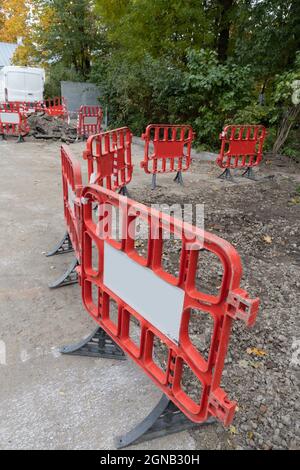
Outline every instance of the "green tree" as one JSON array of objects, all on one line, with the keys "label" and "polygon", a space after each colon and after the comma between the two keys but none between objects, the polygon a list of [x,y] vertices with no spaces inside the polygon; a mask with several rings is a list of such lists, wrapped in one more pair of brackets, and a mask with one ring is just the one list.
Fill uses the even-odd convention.
[{"label": "green tree", "polygon": [[206,15],[205,1],[193,0],[157,0],[153,1],[145,0],[96,0],[97,10],[102,20],[107,25],[107,33],[110,43],[114,49],[125,51],[134,57],[140,58],[146,53],[155,58],[167,57],[173,63],[184,63],[186,59],[186,50],[191,47],[208,46],[213,44],[214,39],[211,18]]},{"label": "green tree", "polygon": [[37,45],[37,53],[43,61],[50,63],[58,63],[63,64],[66,68],[72,67],[78,75],[85,79],[89,77],[93,55],[97,50],[101,51],[102,41],[101,31],[94,12],[94,2],[90,0],[37,0],[35,7],[35,17],[36,21],[33,27],[35,31],[35,41]]},{"label": "green tree", "polygon": [[277,154],[284,145],[288,138],[292,127],[299,121],[300,111],[300,52],[298,52],[294,65],[290,70],[285,72],[277,77],[274,100],[279,109],[278,118],[279,123],[277,133],[276,139],[273,146],[273,153]]}]

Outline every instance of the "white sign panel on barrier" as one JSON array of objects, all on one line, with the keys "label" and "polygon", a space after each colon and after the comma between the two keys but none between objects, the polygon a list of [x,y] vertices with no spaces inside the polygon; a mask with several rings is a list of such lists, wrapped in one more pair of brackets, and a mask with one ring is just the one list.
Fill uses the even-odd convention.
[{"label": "white sign panel on barrier", "polygon": [[88,117],[84,117],[84,125],[97,125],[98,121],[98,118],[95,116],[86,116]]},{"label": "white sign panel on barrier", "polygon": [[10,113],[0,112],[0,122],[4,124],[19,124],[20,118],[20,117],[19,113]]},{"label": "white sign panel on barrier", "polygon": [[159,277],[151,270],[142,266],[131,259],[124,253],[105,243],[104,246],[104,285],[108,288],[127,304],[175,343],[178,344],[179,340],[179,334],[184,302],[184,291],[177,287],[171,285]]}]

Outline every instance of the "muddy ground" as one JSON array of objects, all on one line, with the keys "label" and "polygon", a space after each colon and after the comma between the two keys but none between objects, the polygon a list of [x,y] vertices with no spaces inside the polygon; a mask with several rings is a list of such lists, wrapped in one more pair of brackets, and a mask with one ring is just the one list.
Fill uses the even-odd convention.
[{"label": "muddy ground", "polygon": [[[91,331],[94,325],[82,307],[78,285],[50,292],[46,284],[59,276],[73,257],[69,255],[47,259],[43,254],[57,242],[64,230],[62,203],[59,150],[60,142],[28,141],[18,146],[13,139],[0,143],[1,191],[1,269],[0,364],[1,379],[0,402],[0,448],[114,448],[113,437],[131,427],[148,412],[159,396],[157,389],[128,361],[122,364],[106,360],[60,356],[57,350],[58,346],[78,339]],[[299,166],[283,158],[270,161],[267,157],[257,172],[257,182],[242,178],[237,174],[233,183],[216,179],[220,171],[208,158],[202,162],[195,153],[190,173],[184,174],[184,187],[174,184],[171,175],[158,176],[158,189],[151,191],[149,177],[140,171],[139,164],[143,151],[140,140],[135,139],[133,150],[135,167],[133,179],[128,189],[132,198],[147,204],[204,204],[205,228],[232,243],[240,254],[244,270],[242,286],[254,297],[260,297],[261,305],[256,325],[250,330],[241,322],[235,322],[222,382],[230,399],[238,401],[238,409],[232,426],[227,430],[220,424],[163,438],[135,447],[154,449],[249,449],[299,449],[300,438],[299,419],[299,359],[300,349],[299,326],[300,248],[299,244],[300,176]],[[208,291],[217,290],[222,278],[222,270],[214,260],[207,259],[201,269],[207,273],[200,280]],[[208,352],[211,325],[195,319],[190,332],[195,344],[205,356]],[[170,272],[178,271],[178,247],[166,251],[165,263]],[[79,143],[70,146],[80,159],[84,143]],[[187,387],[192,393],[196,385],[189,376]],[[149,406],[145,409],[145,395]]]}]

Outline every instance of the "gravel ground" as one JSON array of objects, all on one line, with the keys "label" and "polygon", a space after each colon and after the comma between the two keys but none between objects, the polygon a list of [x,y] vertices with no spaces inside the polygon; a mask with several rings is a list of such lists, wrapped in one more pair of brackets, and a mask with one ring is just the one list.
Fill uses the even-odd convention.
[{"label": "gravel ground", "polygon": [[[185,433],[153,442],[150,448],[166,448],[225,449],[296,449],[300,447],[299,411],[299,379],[300,343],[298,314],[300,278],[299,214],[300,210],[300,177],[299,166],[283,158],[265,162],[259,167],[257,183],[237,176],[235,184],[217,179],[220,170],[210,161],[199,161],[196,154],[190,171],[184,177],[184,187],[175,184],[171,175],[158,176],[159,187],[153,192],[150,188],[150,178],[138,167],[143,152],[140,140],[135,138],[133,149],[135,168],[132,182],[128,188],[133,199],[148,204],[205,204],[205,228],[232,243],[241,256],[244,270],[242,286],[253,297],[260,296],[261,304],[256,325],[250,330],[241,322],[235,321],[222,382],[231,400],[237,400],[239,407],[231,427],[227,430],[220,424],[191,431],[185,441]],[[49,351],[55,346],[79,339],[94,327],[80,304],[80,293],[77,286],[61,289],[55,293],[47,291],[47,282],[59,275],[67,265],[68,260],[58,257],[48,260],[41,254],[45,247],[51,247],[63,232],[63,226],[59,149],[59,142],[26,141],[19,147],[12,141],[2,144],[4,181],[1,194],[3,218],[7,223],[8,237],[3,233],[1,292],[2,306],[0,337],[8,343],[8,367],[4,367],[5,387],[0,388],[0,400],[8,410],[7,431],[0,440],[1,448],[102,448],[113,448],[110,434],[117,434],[111,425],[102,436],[98,424],[105,415],[105,422],[115,416],[114,427],[117,423],[120,403],[118,392],[112,407],[105,395],[99,397],[96,387],[93,396],[98,396],[97,409],[92,402],[90,419],[96,418],[90,438],[88,424],[81,425],[79,434],[72,424],[77,415],[84,419],[76,396],[68,396],[64,405],[64,425],[59,424],[62,414],[56,392],[49,384],[57,371],[63,378],[74,367],[68,390],[76,387],[84,404],[84,382],[88,398],[88,381],[94,382],[93,371],[94,363],[88,360],[79,366],[78,359],[36,355],[41,345]],[[155,397],[156,387],[142,383],[136,388],[133,381],[144,377],[137,371],[135,379],[129,372],[120,389],[122,401],[132,405],[127,415],[134,419],[135,399],[134,390],[127,394],[126,389],[136,389],[139,397]],[[191,339],[203,354],[207,354],[210,340],[211,323],[195,314],[190,330]],[[209,292],[218,290],[223,271],[215,260],[207,258],[203,263],[201,281]],[[178,255],[180,248],[176,243],[166,247],[164,259],[165,266],[175,274],[178,270]],[[19,366],[18,357],[23,349],[36,358]],[[191,377],[186,375],[186,388],[193,394],[196,389]],[[84,143],[70,145],[80,159]],[[158,358],[163,364],[165,355],[162,346],[157,344]],[[49,445],[45,423],[53,429],[53,439]],[[115,370],[99,360],[99,369]],[[34,391],[34,382],[39,383],[42,378],[41,391]],[[43,412],[36,407],[41,396],[44,405]],[[54,404],[49,403],[46,392],[49,388]],[[18,397],[10,409],[10,396]],[[11,185],[10,175],[14,172],[15,187]],[[139,417],[150,411],[139,408]],[[65,387],[60,378],[56,387]],[[15,428],[23,440],[16,439]],[[106,386],[99,383],[102,394]],[[82,374],[77,374],[77,367],[82,368]],[[83,170],[86,163],[81,160]]]}]

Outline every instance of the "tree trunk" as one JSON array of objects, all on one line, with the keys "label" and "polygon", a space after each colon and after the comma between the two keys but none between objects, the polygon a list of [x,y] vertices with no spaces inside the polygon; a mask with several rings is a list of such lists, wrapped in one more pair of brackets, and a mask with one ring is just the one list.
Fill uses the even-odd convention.
[{"label": "tree trunk", "polygon": [[234,0],[218,0],[220,8],[220,16],[218,28],[218,34],[217,49],[218,57],[220,62],[225,62],[227,58],[228,54],[228,50],[230,35],[230,30],[231,24],[230,13],[232,8],[234,4]]},{"label": "tree trunk", "polygon": [[282,148],[288,137],[290,131],[298,116],[300,112],[300,104],[297,105],[292,107],[288,109],[283,118],[281,122],[278,130],[277,135],[273,148],[272,152],[273,154],[277,154],[281,148]]}]

